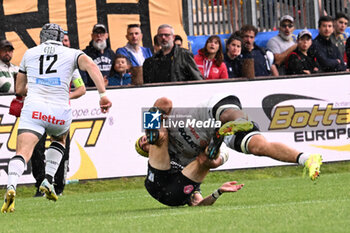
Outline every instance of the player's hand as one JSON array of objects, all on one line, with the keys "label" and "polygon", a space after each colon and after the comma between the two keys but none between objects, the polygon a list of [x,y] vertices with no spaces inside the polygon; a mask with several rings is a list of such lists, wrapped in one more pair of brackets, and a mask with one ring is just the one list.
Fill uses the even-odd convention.
[{"label": "player's hand", "polygon": [[223,184],[220,188],[220,190],[222,193],[227,192],[236,192],[240,190],[245,185],[243,184],[237,184],[237,181],[230,181],[232,182],[227,182]]},{"label": "player's hand", "polygon": [[16,98],[14,98],[11,102],[9,112],[9,114],[17,117],[20,117],[21,111],[21,110],[23,106],[24,97],[22,96],[16,96]]},{"label": "player's hand", "polygon": [[107,96],[102,96],[104,97],[100,98],[100,104],[101,112],[103,113],[107,113],[109,110],[110,107],[111,109],[112,103],[108,98]]},{"label": "player's hand", "polygon": [[214,168],[216,168],[222,165],[222,161],[220,157],[218,157],[215,159],[209,159],[205,152],[201,152],[196,158],[199,163],[204,166],[208,167],[209,169]]}]

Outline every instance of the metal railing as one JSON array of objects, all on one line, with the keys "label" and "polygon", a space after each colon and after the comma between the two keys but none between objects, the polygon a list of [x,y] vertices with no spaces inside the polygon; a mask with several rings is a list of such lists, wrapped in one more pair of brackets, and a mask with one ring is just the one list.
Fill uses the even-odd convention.
[{"label": "metal railing", "polygon": [[279,18],[284,15],[290,15],[294,17],[295,21],[295,26],[297,29],[306,28],[317,28],[319,16],[326,14],[334,17],[337,12],[342,12],[349,15],[350,4],[350,0],[183,0],[183,5],[184,25],[187,35],[199,35],[222,34],[232,33],[240,28],[245,24],[251,24],[257,27],[259,31],[272,31],[278,29]]}]

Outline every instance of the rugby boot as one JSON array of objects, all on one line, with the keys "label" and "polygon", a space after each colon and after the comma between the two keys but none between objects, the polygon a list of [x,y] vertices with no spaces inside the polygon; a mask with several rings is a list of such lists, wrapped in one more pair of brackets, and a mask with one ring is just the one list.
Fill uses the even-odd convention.
[{"label": "rugby boot", "polygon": [[233,135],[238,132],[242,132],[251,130],[254,126],[252,122],[242,118],[236,120],[227,122],[222,126],[221,127],[218,132],[219,132],[220,135],[229,136],[229,135]]},{"label": "rugby boot", "polygon": [[4,213],[14,212],[15,210],[15,199],[16,193],[15,189],[11,186],[7,189],[7,191],[5,195],[4,203],[1,209],[1,212]]},{"label": "rugby boot", "polygon": [[50,184],[48,180],[45,178],[41,184],[39,188],[39,191],[44,194],[45,194],[45,197],[50,200],[56,201],[58,200],[58,196],[57,196],[55,191],[54,188],[53,184]]},{"label": "rugby boot", "polygon": [[214,134],[210,140],[209,144],[206,150],[206,153],[209,159],[216,159],[219,154],[219,151],[221,146],[224,139],[224,135],[220,135],[217,129]]},{"label": "rugby boot", "polygon": [[307,160],[306,161],[304,165],[304,176],[307,171],[308,171],[308,174],[312,181],[313,179],[313,181],[319,176],[320,172],[320,168],[322,164],[322,156],[319,154],[311,154]]}]

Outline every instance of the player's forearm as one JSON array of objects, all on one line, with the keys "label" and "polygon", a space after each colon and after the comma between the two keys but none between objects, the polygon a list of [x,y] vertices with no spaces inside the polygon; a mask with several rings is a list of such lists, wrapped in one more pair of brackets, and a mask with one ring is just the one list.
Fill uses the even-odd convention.
[{"label": "player's forearm", "polygon": [[27,79],[26,75],[22,73],[18,73],[17,76],[16,83],[16,87],[15,85],[16,89],[15,90],[16,94],[23,96],[26,96],[27,92]]},{"label": "player's forearm", "polygon": [[81,86],[77,88],[74,91],[69,94],[69,98],[72,99],[76,99],[80,97],[86,93],[86,89],[85,86]]},{"label": "player's forearm", "polygon": [[87,71],[89,74],[89,75],[93,81],[97,89],[100,94],[105,93],[105,91],[106,91],[103,77],[97,65],[92,65],[88,67]]},{"label": "player's forearm", "polygon": [[198,206],[206,206],[214,204],[216,201],[220,196],[223,192],[219,189],[215,190],[214,192],[203,199],[196,205]]},{"label": "player's forearm", "polygon": [[79,68],[83,71],[87,71],[90,77],[93,81],[97,89],[100,94],[105,93],[105,89],[104,80],[102,75],[97,65],[95,64],[91,58],[84,54],[80,56],[78,62]]}]

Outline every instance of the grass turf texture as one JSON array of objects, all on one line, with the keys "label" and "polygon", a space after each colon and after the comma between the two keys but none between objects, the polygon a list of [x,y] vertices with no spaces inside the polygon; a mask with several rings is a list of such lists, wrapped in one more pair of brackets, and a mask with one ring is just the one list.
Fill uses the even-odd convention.
[{"label": "grass turf texture", "polygon": [[202,186],[203,195],[208,195],[226,181],[235,180],[245,184],[244,188],[236,193],[224,193],[213,206],[199,207],[184,207],[170,208],[159,203],[149,196],[143,186],[144,177],[97,181],[92,181],[76,184],[67,185],[63,195],[56,203],[40,198],[32,198],[35,190],[33,186],[21,186],[17,187],[16,210],[13,214],[1,214],[0,221],[2,228],[1,232],[182,232],[257,232],[261,233],[282,232],[350,232],[350,162],[323,164],[321,176],[316,182],[301,177],[302,167],[291,166],[260,169],[239,170],[232,172],[214,172],[210,173]]}]

